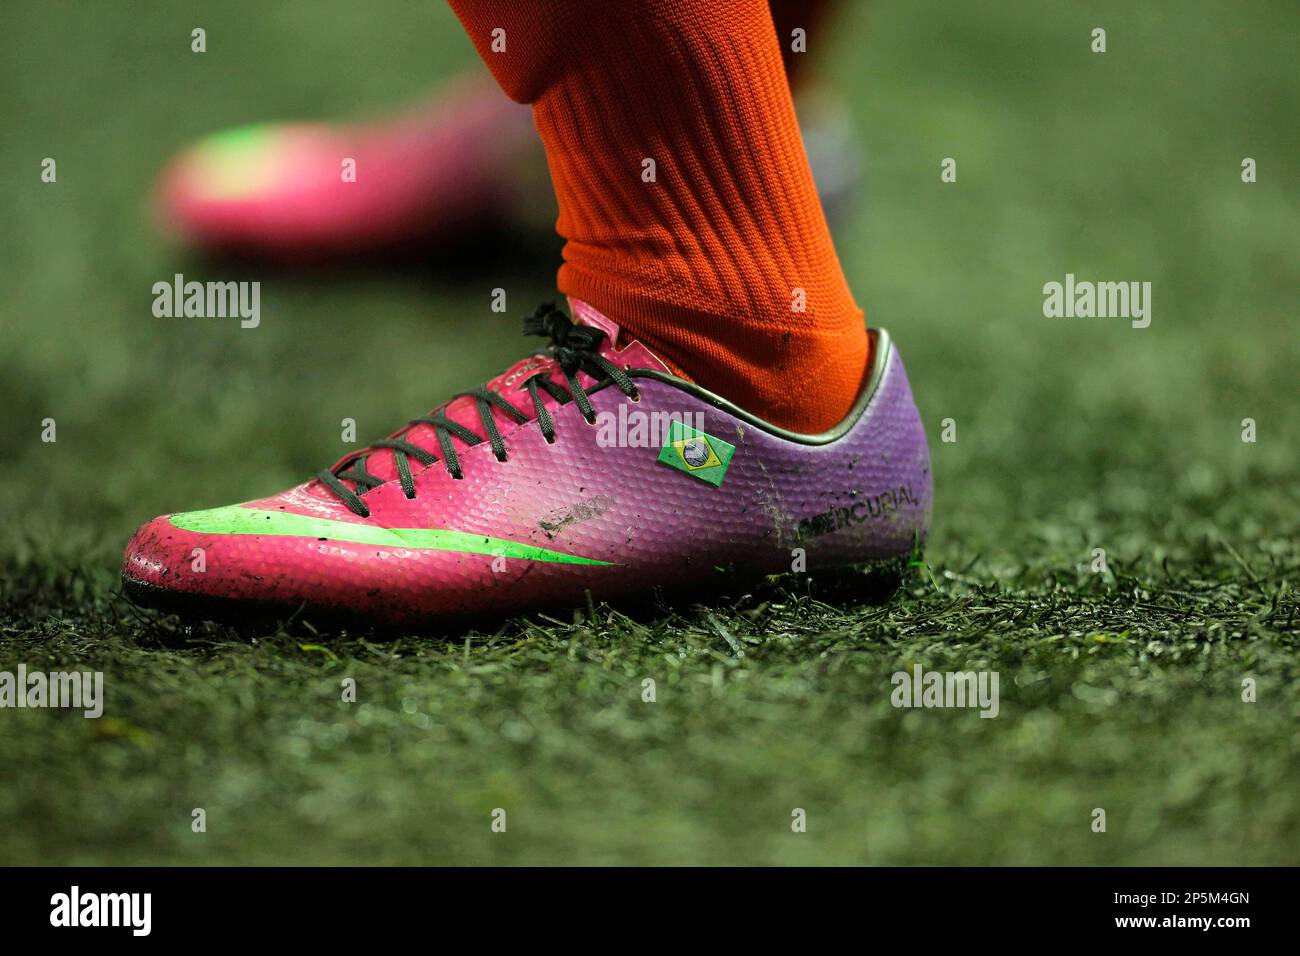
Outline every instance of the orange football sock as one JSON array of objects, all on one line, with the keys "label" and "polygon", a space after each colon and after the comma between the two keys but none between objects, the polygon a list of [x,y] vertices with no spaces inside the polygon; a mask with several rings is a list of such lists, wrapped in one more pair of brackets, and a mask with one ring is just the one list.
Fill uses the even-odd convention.
[{"label": "orange football sock", "polygon": [[869,339],[836,256],[803,148],[771,13],[765,0],[641,0],[632,4],[550,0],[450,0],[480,54],[510,98],[532,105],[560,207],[557,230],[566,241],[558,288],[606,313],[687,377],[777,425],[806,433],[828,429],[843,417],[856,398],[869,358]]}]

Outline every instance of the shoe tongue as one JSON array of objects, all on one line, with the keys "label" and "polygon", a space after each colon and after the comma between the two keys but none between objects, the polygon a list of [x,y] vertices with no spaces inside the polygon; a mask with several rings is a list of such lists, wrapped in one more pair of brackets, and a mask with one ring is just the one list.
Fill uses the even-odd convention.
[{"label": "shoe tongue", "polygon": [[[569,298],[570,310],[575,324],[596,327],[607,333],[598,350],[601,355],[619,368],[646,368],[668,372],[667,366],[637,340],[620,341],[621,329],[615,322],[581,300]],[[536,353],[518,361],[485,384],[487,388],[498,393],[531,419],[537,417],[534,403],[525,383],[538,372],[546,372],[548,378],[567,389],[567,380],[557,361],[541,353]],[[437,410],[486,440],[487,436],[475,398],[463,395]],[[420,424],[395,434],[441,459],[442,453],[434,425]],[[399,476],[392,451],[386,448],[367,453],[366,471],[386,482]],[[503,412],[493,406],[492,411],[501,434],[505,435],[518,424]],[[581,370],[576,378],[584,388],[591,388],[598,380]],[[541,398],[552,412],[558,403],[544,391],[540,391]],[[465,447],[465,443],[453,435],[452,440],[458,449]],[[413,473],[421,467],[417,461],[410,460]]]},{"label": "shoe tongue", "polygon": [[613,320],[582,300],[569,297],[570,312],[576,324],[596,327],[606,332],[606,337],[601,344],[600,353],[614,364],[621,368],[643,368],[666,372],[672,371],[663,361],[639,341],[623,334],[619,325]]}]

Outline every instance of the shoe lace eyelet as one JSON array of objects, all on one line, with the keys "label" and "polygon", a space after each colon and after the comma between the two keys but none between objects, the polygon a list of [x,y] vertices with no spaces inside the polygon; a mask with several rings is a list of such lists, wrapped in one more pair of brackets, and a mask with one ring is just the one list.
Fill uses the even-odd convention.
[{"label": "shoe lace eyelet", "polygon": [[[419,494],[412,484],[411,459],[428,469],[441,460],[447,466],[457,462],[457,454],[451,443],[456,440],[471,448],[490,440],[497,463],[505,464],[509,459],[499,427],[503,418],[522,426],[534,418],[507,395],[508,390],[490,388],[488,383],[460,394],[422,417],[408,420],[409,427],[344,458],[339,467],[320,472],[316,478],[350,510],[364,519],[372,518],[372,512],[359,498],[387,481],[367,471],[365,464],[370,455],[389,450],[395,460],[405,500],[415,501]],[[567,316],[552,303],[542,305],[523,321],[525,334],[549,337],[548,355],[557,362],[569,385],[553,380],[554,366],[530,365],[528,377],[509,382],[530,396],[547,445],[557,444],[550,408],[577,404],[588,427],[600,427],[601,415],[592,406],[588,392],[577,377],[585,369],[600,388],[615,384],[633,404],[642,399],[631,377],[632,364],[624,362],[622,373],[597,348],[606,335]],[[475,400],[479,418],[490,436],[486,440],[461,421],[444,413],[450,402],[463,397]],[[414,428],[427,425],[442,450],[441,458],[412,441]],[[464,471],[457,465],[445,468],[453,481],[465,480]]]}]

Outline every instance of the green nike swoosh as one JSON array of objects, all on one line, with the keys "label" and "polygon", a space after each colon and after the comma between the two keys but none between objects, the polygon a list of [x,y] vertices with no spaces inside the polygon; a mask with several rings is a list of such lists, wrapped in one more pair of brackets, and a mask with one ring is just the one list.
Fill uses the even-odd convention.
[{"label": "green nike swoosh", "polygon": [[401,548],[463,552],[545,562],[588,565],[608,565],[612,563],[537,547],[505,539],[444,529],[388,528],[285,512],[247,508],[236,505],[171,515],[169,523],[180,529],[202,534],[274,535],[322,538],[338,541]]}]

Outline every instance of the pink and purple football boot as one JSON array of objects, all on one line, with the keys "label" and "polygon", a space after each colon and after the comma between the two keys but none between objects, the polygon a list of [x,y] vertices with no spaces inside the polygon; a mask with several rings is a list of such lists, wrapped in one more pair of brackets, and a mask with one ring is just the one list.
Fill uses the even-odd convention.
[{"label": "pink and purple football boot", "polygon": [[616,324],[581,301],[570,300],[575,321],[548,304],[526,319],[524,331],[549,337],[550,346],[366,448],[350,454],[315,478],[277,495],[227,507],[165,515],[143,525],[127,545],[122,572],[126,594],[138,604],[215,619],[286,616],[304,608],[307,616],[357,618],[376,625],[429,626],[443,620],[503,615],[546,607],[664,593],[709,590],[723,573],[745,579],[795,571],[900,562],[916,552],[927,531],[933,487],[926,439],[900,357],[885,331],[874,331],[874,361],[855,405],[838,427],[821,434],[794,434],[771,425],[673,373],[640,343],[621,335]]},{"label": "pink and purple football boot", "polygon": [[[460,78],[422,104],[395,117],[357,125],[324,123],[256,124],[234,128],[204,138],[176,156],[160,176],[155,204],[164,230],[185,243],[208,252],[231,253],[289,263],[322,261],[453,234],[499,220],[514,221],[539,203],[528,196],[548,197],[544,163],[531,161],[538,148],[529,108],[508,100],[489,78]],[[553,210],[542,201],[539,221],[553,220]]]}]

